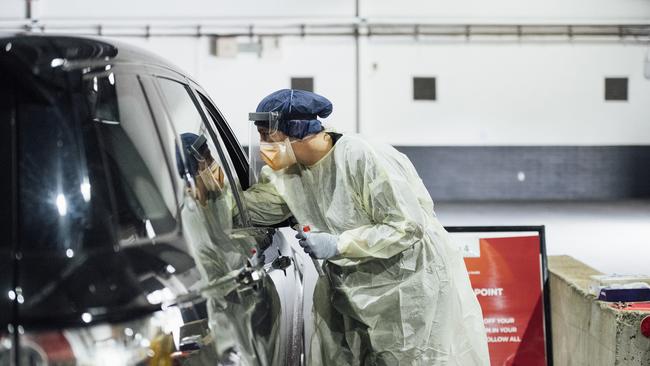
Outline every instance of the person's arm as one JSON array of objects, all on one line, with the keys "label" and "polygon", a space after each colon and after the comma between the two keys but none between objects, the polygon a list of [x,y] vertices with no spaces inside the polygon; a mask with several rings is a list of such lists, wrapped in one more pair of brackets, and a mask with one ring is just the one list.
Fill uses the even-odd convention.
[{"label": "person's arm", "polygon": [[293,215],[292,214],[285,202],[278,192],[273,184],[263,172],[261,175],[260,182],[253,185],[244,192],[244,200],[250,217],[253,224],[263,226],[271,226],[283,222]]},{"label": "person's arm", "polygon": [[380,155],[367,145],[353,148],[346,160],[349,184],[353,185],[360,203],[369,216],[372,224],[366,225],[343,232],[339,237],[338,246],[339,256],[351,258],[373,257],[380,258],[389,258],[418,242],[423,239],[427,216],[423,211],[417,196],[418,190],[408,180],[413,178],[407,173],[411,170],[404,164],[410,164],[407,159],[391,155]]}]

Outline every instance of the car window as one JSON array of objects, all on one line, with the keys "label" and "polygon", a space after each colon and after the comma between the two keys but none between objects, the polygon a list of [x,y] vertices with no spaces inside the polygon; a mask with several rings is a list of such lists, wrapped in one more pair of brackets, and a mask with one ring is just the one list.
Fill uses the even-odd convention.
[{"label": "car window", "polygon": [[77,90],[69,96],[63,95],[48,103],[31,100],[27,103],[18,102],[16,107],[21,131],[18,142],[19,169],[21,240],[24,251],[55,250],[62,256],[70,256],[82,249],[107,245],[113,247],[112,236],[123,245],[135,244],[141,241],[149,242],[159,236],[174,231],[176,227],[176,205],[167,168],[159,162],[162,153],[153,122],[137,80],[133,75],[101,72],[85,74],[81,79]]},{"label": "car window", "polygon": [[85,75],[84,80],[87,100],[90,112],[103,153],[108,174],[112,183],[119,224],[119,237],[123,244],[128,244],[140,238],[152,239],[159,235],[171,232],[175,229],[176,203],[168,168],[160,160],[163,154],[157,132],[145,98],[136,76],[131,74]]},{"label": "car window", "polygon": [[[225,336],[224,329],[237,329],[237,343],[245,350],[257,349],[254,354],[262,360],[272,359],[276,349],[270,340],[278,339],[271,332],[278,319],[278,312],[270,307],[280,302],[271,277],[263,276],[254,291],[242,291],[241,286],[249,271],[264,270],[264,258],[260,256],[273,240],[273,232],[265,228],[250,228],[242,214],[237,196],[240,189],[237,176],[232,174],[232,164],[219,137],[214,130],[197,96],[188,85],[180,81],[158,76],[152,79],[161,103],[160,108],[166,116],[158,123],[168,154],[173,151],[177,176],[182,185],[183,196],[180,212],[184,237],[205,281],[200,292],[207,302],[207,317],[210,324],[218,324],[213,329],[214,339],[221,339]],[[241,356],[252,356],[251,352],[243,352]],[[228,334],[227,338],[234,339],[235,334]],[[256,348],[260,344],[268,344],[263,348]]]},{"label": "car window", "polygon": [[178,176],[183,180],[184,190],[184,198],[181,211],[185,237],[192,247],[196,258],[209,280],[216,280],[230,271],[242,267],[257,244],[254,239],[245,235],[239,235],[238,230],[247,226],[238,203],[235,191],[239,187],[231,181],[230,166],[229,161],[224,161],[223,151],[216,145],[204,121],[198,105],[193,98],[189,87],[176,81],[164,78],[158,78],[159,89],[166,110],[172,125],[167,127],[175,136],[174,140],[168,139],[169,149],[174,150]]},{"label": "car window", "polygon": [[11,220],[9,233],[12,254],[5,252],[0,260],[0,282],[12,302],[0,301],[1,323],[14,311],[24,326],[57,326],[81,321],[81,314],[91,308],[97,321],[119,314],[151,311],[153,305],[147,298],[147,292],[157,289],[152,277],[189,274],[195,267],[193,259],[172,239],[178,231],[177,208],[168,167],[160,162],[164,155],[151,114],[136,76],[125,72],[121,66],[67,71],[59,69],[47,78],[36,80],[24,75],[0,79],[0,90],[8,90],[11,96],[0,103],[3,117],[9,111],[11,127],[5,129],[11,163],[6,168],[6,180],[12,187]]}]

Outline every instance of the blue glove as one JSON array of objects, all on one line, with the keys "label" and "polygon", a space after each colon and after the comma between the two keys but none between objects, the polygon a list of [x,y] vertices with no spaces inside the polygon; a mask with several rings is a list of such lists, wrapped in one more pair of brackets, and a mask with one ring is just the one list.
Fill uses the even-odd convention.
[{"label": "blue glove", "polygon": [[295,237],[299,240],[299,244],[304,250],[307,253],[313,258],[320,259],[328,259],[339,254],[337,245],[338,237],[328,233],[310,233],[298,232]]}]

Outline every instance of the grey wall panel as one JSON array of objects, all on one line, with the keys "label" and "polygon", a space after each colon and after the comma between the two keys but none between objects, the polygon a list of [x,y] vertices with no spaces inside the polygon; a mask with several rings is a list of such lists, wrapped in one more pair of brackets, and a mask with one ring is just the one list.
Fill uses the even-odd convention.
[{"label": "grey wall panel", "polygon": [[[650,197],[650,146],[592,146],[478,147],[474,146],[466,147],[407,147],[396,147],[408,156],[413,162],[434,200],[452,201],[475,200],[600,200],[646,198]],[[520,181],[521,173],[526,176]]]}]

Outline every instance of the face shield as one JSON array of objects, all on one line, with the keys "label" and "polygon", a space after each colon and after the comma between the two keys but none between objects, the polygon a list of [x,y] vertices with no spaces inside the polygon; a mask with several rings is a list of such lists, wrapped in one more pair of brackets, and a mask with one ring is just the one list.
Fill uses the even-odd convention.
[{"label": "face shield", "polygon": [[250,185],[257,183],[259,179],[260,172],[263,166],[267,165],[272,169],[278,171],[288,167],[296,163],[296,158],[291,146],[292,142],[285,134],[278,130],[278,126],[281,116],[281,112],[263,112],[261,113],[249,113],[249,120],[255,122],[251,124],[249,145],[250,179]]},{"label": "face shield", "polygon": [[279,122],[282,116],[281,112],[274,111],[270,112],[261,112],[249,113],[249,120],[254,122],[255,127],[259,127],[264,129],[270,134],[275,134],[278,130]]}]

